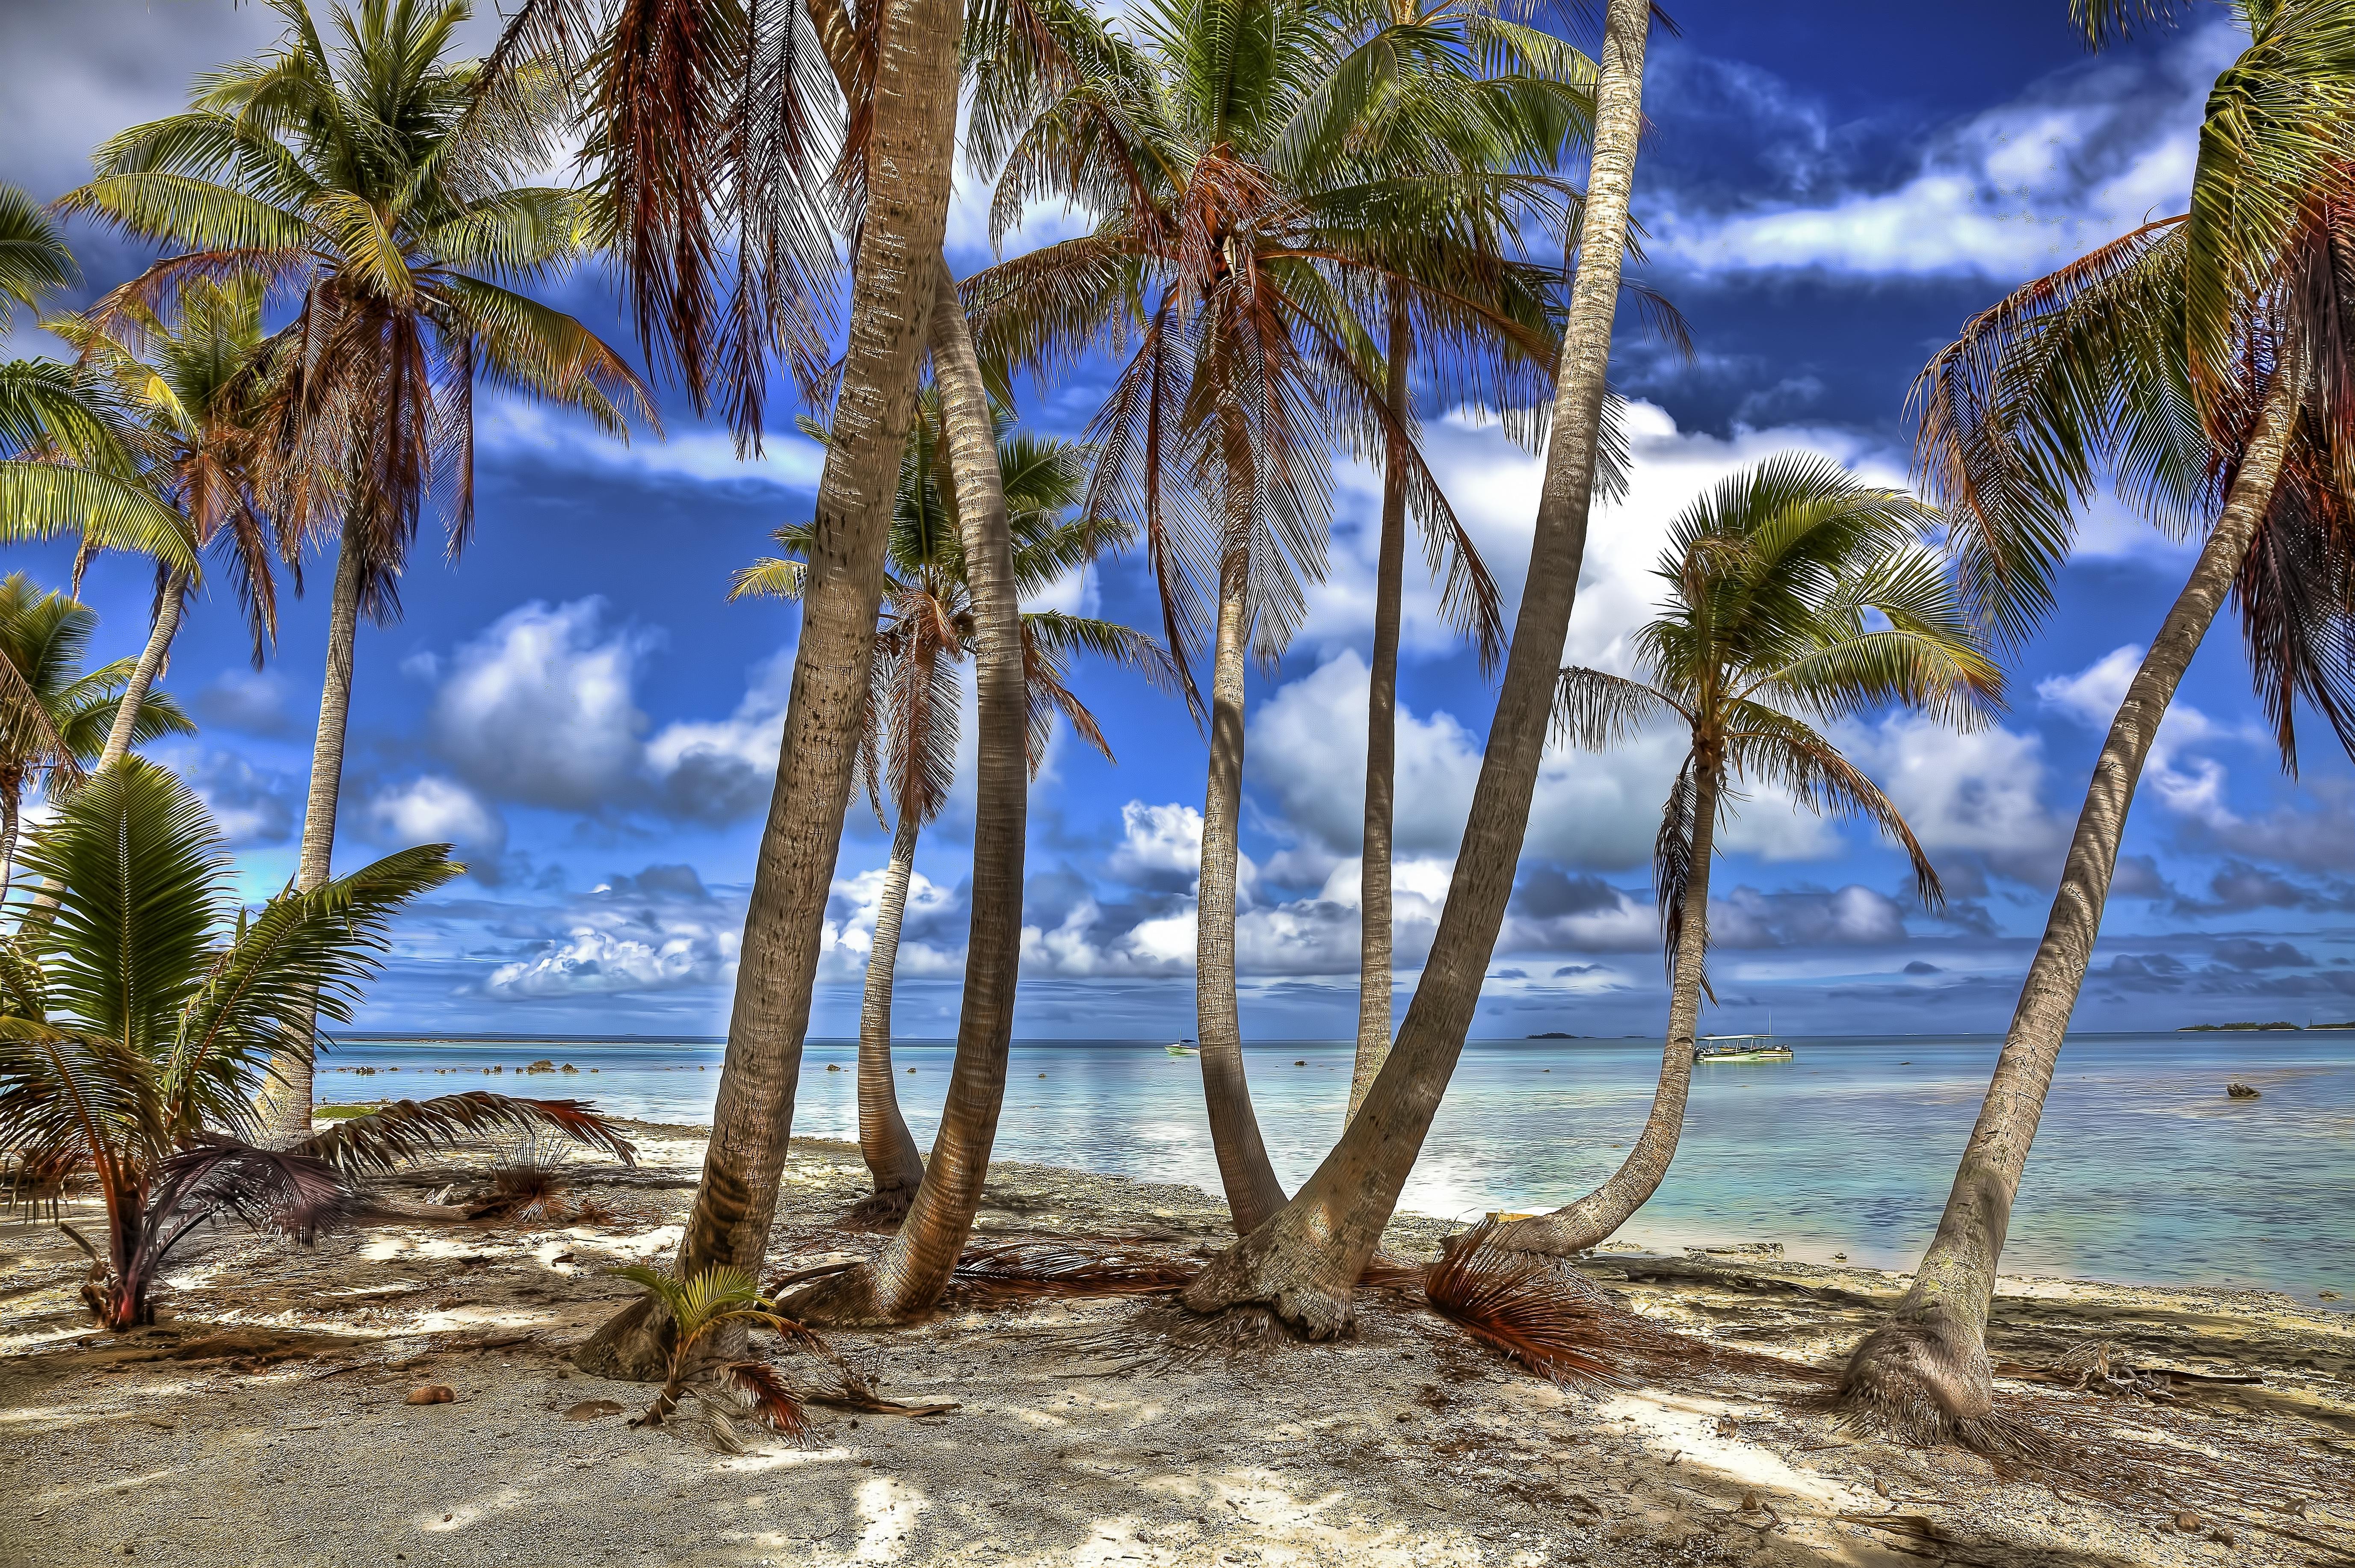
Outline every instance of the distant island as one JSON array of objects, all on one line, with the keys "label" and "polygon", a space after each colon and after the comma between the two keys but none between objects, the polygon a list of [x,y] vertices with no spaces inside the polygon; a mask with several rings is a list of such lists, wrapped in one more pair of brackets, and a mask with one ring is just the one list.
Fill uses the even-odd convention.
[{"label": "distant island", "polygon": [[2298,1031],[2304,1027],[2321,1029],[2355,1027],[2349,1024],[2318,1024],[2301,1026],[2288,1022],[2277,1021],[2263,1022],[2242,1022],[2179,1026],[2177,1032],[2187,1033],[2217,1032],[2248,1032]]},{"label": "distant island", "polygon": [[1525,1035],[1526,1040],[1568,1040],[1581,1038],[1575,1034],[1564,1032],[1547,1032]]}]

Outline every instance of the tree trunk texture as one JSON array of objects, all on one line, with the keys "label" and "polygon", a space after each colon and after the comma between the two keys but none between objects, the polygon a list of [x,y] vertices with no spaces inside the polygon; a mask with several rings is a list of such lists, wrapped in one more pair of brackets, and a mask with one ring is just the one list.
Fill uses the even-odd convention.
[{"label": "tree trunk texture", "polygon": [[0,780],[0,900],[5,900],[13,884],[14,857],[20,828],[22,781],[14,769],[10,769],[8,778]]},{"label": "tree trunk texture", "polygon": [[[352,686],[363,553],[355,524],[347,523],[341,540],[331,599],[328,648],[295,885],[298,891],[314,890],[329,879]],[[265,1140],[281,1147],[309,1136],[314,1098],[314,1059],[308,1052],[273,1052],[263,1088],[256,1099]]]},{"label": "tree trunk texture", "polygon": [[866,975],[860,1023],[857,1087],[859,1139],[862,1155],[873,1178],[879,1210],[900,1214],[922,1179],[924,1162],[897,1101],[891,1051],[893,973],[919,828],[912,816],[903,810],[898,822],[878,910]]},{"label": "tree trunk texture", "polygon": [[185,574],[173,572],[165,586],[148,639],[122,698],[106,744],[95,771],[104,771],[128,753],[141,707],[167,654],[181,618],[186,585]]},{"label": "tree trunk texture", "polygon": [[[1348,1118],[1353,1119],[1391,1050],[1392,1011],[1392,853],[1396,692],[1405,547],[1405,453],[1394,440],[1387,458],[1378,556],[1377,592],[1369,674],[1368,740],[1361,854],[1361,969],[1359,1016]],[[1394,418],[1403,425],[1410,410],[1409,359],[1412,344],[1412,322],[1402,291],[1393,291],[1389,334],[1387,400]]]},{"label": "tree trunk texture", "polygon": [[1506,1250],[1563,1256],[1589,1250],[1612,1235],[1658,1190],[1678,1145],[1693,1067],[1706,958],[1708,893],[1720,784],[1718,767],[1705,760],[1696,768],[1691,870],[1685,892],[1672,984],[1670,1012],[1658,1084],[1646,1123],[1625,1161],[1601,1187],[1575,1202],[1541,1216],[1500,1226],[1494,1235],[1494,1244]]},{"label": "tree trunk texture", "polygon": [[1247,474],[1230,480],[1228,543],[1221,558],[1211,698],[1209,747],[1198,885],[1198,1051],[1216,1160],[1237,1234],[1249,1234],[1284,1206],[1284,1194],[1267,1156],[1252,1102],[1241,1053],[1235,969],[1235,927],[1239,849],[1238,836],[1245,739],[1243,718],[1252,568],[1251,486]]},{"label": "tree trunk texture", "polygon": [[2098,931],[2133,794],[2173,694],[2241,569],[2271,500],[2296,411],[2296,377],[2278,370],[2254,437],[2192,573],[2131,683],[2096,762],[2050,916],[1934,1238],[1895,1313],[1859,1344],[1842,1373],[1843,1402],[1915,1442],[1950,1441],[2000,1451],[2010,1440],[2009,1424],[1996,1414],[1985,1332],[2009,1214]]},{"label": "tree trunk texture", "polygon": [[896,1321],[932,1308],[946,1289],[980,1205],[1005,1086],[1020,958],[1028,773],[1026,682],[1009,528],[986,388],[945,260],[939,263],[940,303],[932,321],[932,348],[975,615],[977,698],[977,778],[970,928],[956,1056],[933,1150],[901,1228],[875,1265],[829,1280],[793,1309],[806,1321],[833,1323]]},{"label": "tree trunk texture", "polygon": [[[842,376],[815,514],[802,620],[778,772],[756,863],[726,1051],[705,1167],[676,1266],[685,1278],[719,1265],[760,1269],[787,1148],[824,919],[858,745],[896,484],[935,297],[954,154],[960,0],[887,0],[881,17],[869,153],[868,200],[853,261],[852,305]],[[644,1298],[598,1330],[575,1358],[584,1371],[645,1381],[664,1375],[670,1330]]]},{"label": "tree trunk texture", "polygon": [[1257,1303],[1309,1338],[1330,1338],[1349,1327],[1353,1289],[1372,1255],[1435,1113],[1472,1020],[1511,889],[1550,716],[1553,690],[1582,557],[1593,481],[1597,436],[1641,118],[1641,82],[1649,0],[1609,0],[1598,83],[1594,154],[1561,360],[1551,435],[1526,581],[1477,784],[1434,943],[1391,1054],[1337,1145],[1284,1211],[1215,1260],[1184,1293],[1185,1305],[1202,1313]]}]

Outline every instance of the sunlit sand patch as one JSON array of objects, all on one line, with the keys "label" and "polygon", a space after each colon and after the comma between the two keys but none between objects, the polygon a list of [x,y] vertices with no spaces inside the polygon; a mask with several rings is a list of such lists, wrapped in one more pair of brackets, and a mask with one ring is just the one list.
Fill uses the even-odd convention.
[{"label": "sunlit sand patch", "polygon": [[[1779,1454],[1739,1436],[1738,1424],[1745,1413],[1732,1405],[1712,1401],[1665,1400],[1655,1396],[1617,1394],[1597,1406],[1595,1414],[1603,1420],[1622,1422],[1664,1457],[1675,1457],[1678,1464],[1693,1466],[1735,1482],[1838,1510],[1865,1507],[1875,1499],[1861,1490],[1794,1467]],[[1718,1423],[1729,1417],[1738,1425],[1734,1435],[1719,1436]]]},{"label": "sunlit sand patch", "polygon": [[906,1542],[918,1516],[930,1506],[929,1499],[918,1489],[891,1477],[877,1477],[859,1485],[856,1496],[856,1507],[865,1525],[852,1560],[858,1563],[891,1563],[906,1555]]}]

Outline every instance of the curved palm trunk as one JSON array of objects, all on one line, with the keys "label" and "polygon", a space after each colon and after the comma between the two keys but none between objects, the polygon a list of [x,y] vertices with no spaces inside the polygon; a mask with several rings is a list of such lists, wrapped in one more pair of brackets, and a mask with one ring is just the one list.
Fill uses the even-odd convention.
[{"label": "curved palm trunk", "polygon": [[980,1204],[1005,1085],[1020,955],[1028,781],[1028,703],[1010,536],[986,387],[944,260],[938,265],[942,302],[932,322],[932,350],[975,613],[977,697],[977,779],[970,927],[957,1050],[937,1139],[907,1215],[893,1241],[871,1267],[837,1277],[793,1308],[804,1320],[831,1323],[891,1321],[930,1308],[946,1288]]},{"label": "curved palm trunk", "polygon": [[[787,1144],[824,921],[860,734],[896,482],[934,301],[954,149],[959,0],[888,0],[882,8],[870,134],[868,198],[854,259],[851,315],[841,382],[815,514],[799,641],[775,787],[763,832],[744,931],[729,1040],[703,1172],[677,1265],[683,1278],[719,1264],[757,1270],[763,1257]],[[642,1300],[598,1330],[575,1358],[584,1370],[648,1381],[664,1373],[669,1329]]]},{"label": "curved palm trunk", "polygon": [[1285,1195],[1267,1157],[1252,1103],[1241,1048],[1234,951],[1239,851],[1238,834],[1244,749],[1243,715],[1249,613],[1252,487],[1247,475],[1230,482],[1229,545],[1221,560],[1211,697],[1209,749],[1198,885],[1198,1044],[1208,1116],[1221,1181],[1238,1234],[1248,1234],[1283,1207]]},{"label": "curved palm trunk", "polygon": [[1506,1250],[1563,1256],[1588,1250],[1608,1238],[1656,1192],[1669,1167],[1679,1141],[1693,1065],[1706,958],[1708,898],[1714,821],[1721,788],[1716,768],[1704,762],[1695,769],[1691,867],[1683,895],[1668,1023],[1658,1085],[1646,1123],[1622,1166],[1596,1191],[1551,1213],[1502,1226],[1494,1234],[1494,1244]]},{"label": "curved palm trunk", "polygon": [[[1405,547],[1404,454],[1393,441],[1386,464],[1377,572],[1377,596],[1369,673],[1368,740],[1361,862],[1361,971],[1359,1026],[1348,1117],[1353,1119],[1391,1050],[1392,1005],[1392,849],[1396,681]],[[1402,291],[1393,291],[1390,324],[1387,400],[1394,418],[1402,423],[1408,413],[1412,322]]]},{"label": "curved palm trunk", "polygon": [[923,1177],[923,1160],[897,1102],[891,1053],[893,972],[919,829],[911,813],[901,810],[879,906],[866,975],[860,1024],[857,1088],[860,1150],[874,1180],[876,1194],[895,1213],[902,1211]]},{"label": "curved palm trunk", "polygon": [[94,771],[102,771],[127,754],[142,705],[169,651],[180,620],[186,583],[185,574],[174,571],[165,586],[149,638],[123,695],[105,747]]},{"label": "curved palm trunk", "polygon": [[[314,890],[328,880],[337,815],[352,683],[363,552],[356,521],[344,528],[331,601],[327,655],[295,884],[299,891]],[[282,1050],[272,1054],[267,1083],[256,1101],[265,1139],[275,1146],[288,1144],[310,1135],[314,1094],[314,1062],[310,1054]]]},{"label": "curved palm trunk", "polygon": [[1841,1398],[1918,1441],[1955,1439],[1975,1446],[2002,1446],[2004,1424],[1994,1418],[1992,1376],[1984,1337],[2010,1212],[2065,1034],[2096,939],[2132,797],[2172,696],[2243,564],[2272,497],[2296,413],[2296,377],[2279,369],[2222,515],[2128,688],[2096,762],[2048,921],[1935,1235],[1895,1314],[1859,1344],[1841,1375]]},{"label": "curved palm trunk", "polygon": [[1438,932],[1396,1044],[1341,1140],[1280,1214],[1215,1260],[1184,1293],[1185,1305],[1199,1312],[1259,1302],[1310,1338],[1331,1338],[1350,1323],[1352,1294],[1398,1199],[1463,1046],[1508,899],[1547,733],[1557,668],[1581,567],[1593,487],[1599,421],[1641,116],[1641,79],[1649,0],[1609,0],[1597,92],[1596,134],[1579,260],[1563,339],[1550,450],[1526,582],[1484,758]]}]

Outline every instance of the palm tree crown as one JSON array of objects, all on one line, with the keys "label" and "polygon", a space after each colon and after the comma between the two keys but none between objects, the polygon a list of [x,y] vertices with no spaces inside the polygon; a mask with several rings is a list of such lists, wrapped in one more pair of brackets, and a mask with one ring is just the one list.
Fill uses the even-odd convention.
[{"label": "palm tree crown", "polygon": [[[1407,430],[1387,402],[1382,350],[1366,325],[1398,300],[1415,317],[1426,366],[1464,399],[1503,409],[1540,403],[1550,368],[1560,272],[1511,260],[1505,239],[1522,220],[1560,220],[1571,193],[1544,168],[1588,109],[1582,57],[1555,46],[1516,90],[1485,90],[1461,69],[1460,40],[1436,26],[1376,26],[1337,6],[1263,0],[1158,0],[1135,13],[1136,39],[1078,7],[1039,5],[1020,49],[993,48],[975,114],[975,162],[999,169],[992,227],[1002,234],[1029,201],[1060,196],[1093,216],[1095,232],[1005,261],[964,287],[986,355],[1044,371],[1103,345],[1127,358],[1095,426],[1098,460],[1092,506],[1140,518],[1180,670],[1204,620],[1205,595],[1234,556],[1250,561],[1252,624],[1263,654],[1281,650],[1304,609],[1302,579],[1321,577],[1334,450],[1380,460]],[[1446,612],[1493,657],[1502,632],[1496,591],[1411,440],[1401,442],[1411,505],[1447,572]]]},{"label": "palm tree crown", "polygon": [[1646,721],[1673,718],[1692,738],[1669,795],[1656,850],[1656,882],[1671,968],[1678,950],[1686,885],[1693,873],[1696,787],[1706,774],[1711,799],[1722,800],[1717,783],[1777,786],[1811,811],[1860,815],[1907,851],[1924,903],[1942,901],[1936,873],[1892,802],[1842,755],[1819,726],[1895,705],[1967,726],[1983,723],[2001,696],[2002,676],[1949,579],[1920,541],[1936,515],[1903,492],[1864,486],[1830,461],[1795,452],[1727,479],[1678,516],[1657,572],[1671,588],[1662,613],[1636,634],[1636,680],[1579,666],[1563,670],[1556,695],[1558,731],[1575,745],[1599,749]]},{"label": "palm tree crown", "polygon": [[518,183],[552,154],[566,86],[545,62],[485,79],[479,62],[449,58],[455,28],[472,14],[466,0],[372,0],[333,10],[334,48],[304,0],[271,0],[289,26],[275,51],[198,79],[189,110],[118,133],[98,151],[98,176],[60,201],[142,238],[188,248],[113,291],[91,314],[94,329],[202,280],[245,275],[298,300],[294,318],[272,339],[277,503],[294,525],[320,526],[342,511],[365,556],[362,604],[379,618],[398,613],[396,580],[425,505],[442,495],[454,552],[472,524],[472,398],[477,383],[566,404],[617,435],[652,408],[628,365],[578,321],[498,282],[538,281],[577,256],[598,221],[596,205],[580,193]]},{"label": "palm tree crown", "polygon": [[[937,397],[928,387],[921,397],[903,460],[889,541],[885,596],[877,635],[863,769],[879,817],[888,792],[896,816],[921,824],[935,817],[948,797],[957,752],[960,708],[955,671],[975,634],[974,612]],[[1128,524],[1096,514],[1068,515],[1084,493],[1091,450],[1085,445],[1017,430],[1010,408],[993,407],[1018,594],[1031,595],[1135,538]],[[1087,654],[1140,672],[1158,684],[1170,675],[1170,658],[1150,637],[1121,623],[1055,610],[1030,610],[1021,615],[1033,773],[1043,763],[1056,715],[1109,759],[1112,751],[1094,717],[1068,685],[1071,659]],[[809,524],[796,523],[773,534],[786,556],[761,559],[736,574],[729,597],[799,598],[810,538]],[[824,427],[805,419],[804,430],[823,441]]]}]

